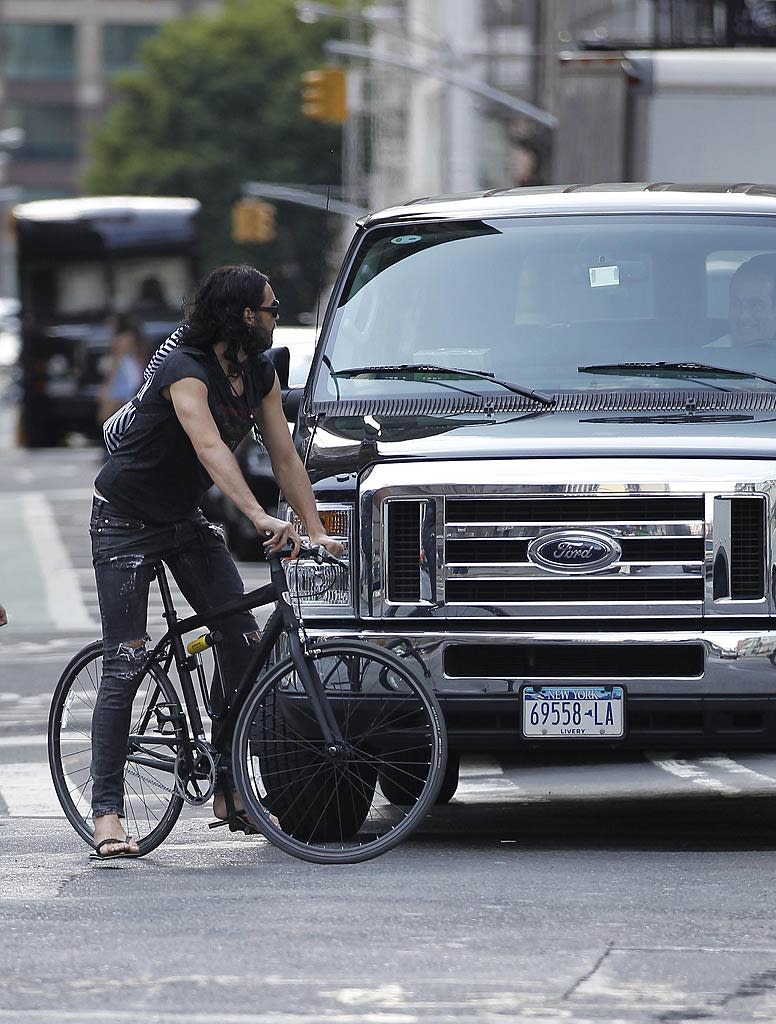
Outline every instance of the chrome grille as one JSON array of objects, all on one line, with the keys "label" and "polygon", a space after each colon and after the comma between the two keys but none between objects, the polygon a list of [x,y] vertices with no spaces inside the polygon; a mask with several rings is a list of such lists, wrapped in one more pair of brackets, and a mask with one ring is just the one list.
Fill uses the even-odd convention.
[{"label": "chrome grille", "polygon": [[731,502],[731,547],[730,590],[732,599],[747,600],[762,598],[765,592],[764,588],[765,512],[764,503],[761,498],[733,498]]},{"label": "chrome grille", "polygon": [[[559,497],[491,498],[455,498],[446,502],[445,528],[446,604],[471,605],[487,604],[541,606],[552,604],[557,606],[608,604],[695,604],[699,609],[704,597],[703,565],[704,555],[704,496],[653,497],[637,496],[595,497],[583,494]],[[601,572],[575,577],[545,570],[529,562],[527,551],[531,539],[570,526],[589,528],[616,537],[623,550],[621,562]]]},{"label": "chrome grille", "polygon": [[631,602],[701,601],[703,596],[703,582],[701,578],[647,579],[624,577],[591,576],[583,579],[574,578],[527,580],[448,580],[446,593],[447,603],[487,604],[542,603],[550,601],[558,603]]},{"label": "chrome grille", "polygon": [[[362,550],[374,553],[372,564],[362,563],[361,609],[365,617],[413,617],[490,620],[491,624],[543,619],[706,618],[772,614],[770,525],[776,500],[771,461],[719,459],[525,459],[387,463],[366,472],[360,493]],[[568,530],[613,539],[621,555],[591,571],[571,571],[527,556],[533,541]]]},{"label": "chrome grille", "polygon": [[390,600],[398,602],[418,600],[420,595],[420,563],[419,559],[420,539],[420,507],[417,501],[396,501],[388,504],[387,511],[387,537],[389,550],[393,553],[391,571],[388,578],[388,595]]},{"label": "chrome grille", "polygon": [[703,497],[654,498],[637,496],[621,498],[620,497],[581,497],[513,499],[448,499],[446,517],[448,524],[489,522],[500,525],[511,522],[523,524],[544,523],[560,526],[623,521],[673,521],[702,520],[704,512]]}]

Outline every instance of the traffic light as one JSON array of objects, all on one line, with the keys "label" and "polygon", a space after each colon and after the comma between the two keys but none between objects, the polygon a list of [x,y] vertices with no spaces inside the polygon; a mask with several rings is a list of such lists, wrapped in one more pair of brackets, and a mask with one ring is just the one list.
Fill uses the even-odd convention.
[{"label": "traffic light", "polygon": [[341,67],[329,66],[305,72],[302,76],[303,87],[302,94],[302,111],[305,116],[315,121],[342,124],[347,120],[346,81],[345,71]]},{"label": "traffic light", "polygon": [[275,207],[271,204],[255,198],[243,198],[232,205],[232,240],[237,243],[264,243],[272,241],[276,236],[275,213]]}]

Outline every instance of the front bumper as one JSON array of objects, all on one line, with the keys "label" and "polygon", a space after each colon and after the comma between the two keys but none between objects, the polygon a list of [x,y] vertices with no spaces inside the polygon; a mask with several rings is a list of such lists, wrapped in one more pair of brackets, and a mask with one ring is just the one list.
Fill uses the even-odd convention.
[{"label": "front bumper", "polygon": [[[495,631],[419,632],[325,625],[308,623],[308,633],[315,638],[353,637],[392,648],[406,659],[436,693],[444,709],[452,747],[461,750],[498,751],[518,748],[585,747],[595,744],[612,748],[776,749],[776,630],[713,630],[677,632],[501,633]],[[528,740],[522,737],[520,715],[522,685],[600,685],[608,682],[622,684],[626,691],[626,734],[623,740]]]}]

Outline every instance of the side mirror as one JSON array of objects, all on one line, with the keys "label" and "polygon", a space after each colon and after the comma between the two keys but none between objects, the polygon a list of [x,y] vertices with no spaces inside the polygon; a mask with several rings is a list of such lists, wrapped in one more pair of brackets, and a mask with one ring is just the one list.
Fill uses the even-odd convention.
[{"label": "side mirror", "polygon": [[280,346],[276,348],[270,348],[266,354],[274,367],[278,377],[281,389],[288,389],[289,379],[290,353],[287,347]]},{"label": "side mirror", "polygon": [[286,420],[290,423],[296,423],[298,418],[304,390],[301,386],[284,390],[282,394],[282,402]]}]

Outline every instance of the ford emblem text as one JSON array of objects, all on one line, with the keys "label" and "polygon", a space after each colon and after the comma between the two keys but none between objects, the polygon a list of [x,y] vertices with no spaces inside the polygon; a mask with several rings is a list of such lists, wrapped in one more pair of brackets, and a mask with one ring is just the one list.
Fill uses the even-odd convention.
[{"label": "ford emblem text", "polygon": [[602,532],[581,530],[561,530],[543,534],[531,541],[528,547],[528,559],[534,564],[547,570],[562,573],[591,573],[608,567],[621,558],[622,554],[620,546],[615,539]]}]

